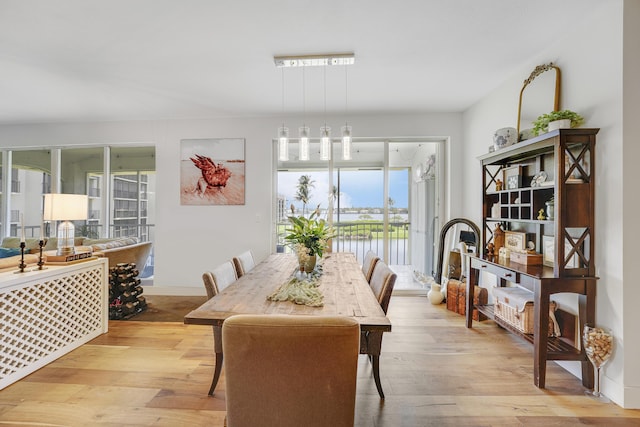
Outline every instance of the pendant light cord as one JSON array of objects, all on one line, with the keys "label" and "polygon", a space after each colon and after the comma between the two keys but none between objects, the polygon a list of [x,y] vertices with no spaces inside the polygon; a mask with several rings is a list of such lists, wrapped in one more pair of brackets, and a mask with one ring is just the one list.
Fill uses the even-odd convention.
[{"label": "pendant light cord", "polygon": [[326,67],[323,67],[323,71],[324,89],[324,125],[326,129]]},{"label": "pendant light cord", "polygon": [[282,111],[282,119],[283,123],[282,126],[284,129],[284,105],[285,101],[284,74],[284,68],[281,68],[281,81],[282,79],[281,85]]},{"label": "pendant light cord", "polygon": [[345,71],[345,126],[348,125],[347,117],[348,113],[348,80],[347,73],[348,67],[346,66],[344,67]]}]

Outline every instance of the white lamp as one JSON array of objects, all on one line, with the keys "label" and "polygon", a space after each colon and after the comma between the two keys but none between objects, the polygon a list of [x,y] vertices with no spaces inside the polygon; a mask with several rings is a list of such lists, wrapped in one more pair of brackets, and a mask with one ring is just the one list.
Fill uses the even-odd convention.
[{"label": "white lamp", "polygon": [[44,195],[44,206],[43,219],[49,221],[61,221],[57,230],[58,246],[57,255],[70,255],[75,253],[74,246],[74,240],[75,226],[69,221],[78,220],[86,220],[88,216],[88,195],[54,193]]},{"label": "white lamp", "polygon": [[352,140],[351,131],[352,127],[346,124],[342,128],[342,138],[343,160],[351,160],[351,144]]},{"label": "white lamp", "polygon": [[289,139],[289,129],[283,125],[282,127],[278,128],[279,152],[279,161],[288,161],[289,159],[288,149]]},{"label": "white lamp", "polygon": [[299,144],[299,160],[304,161],[309,160],[309,133],[310,129],[306,126],[299,127],[299,137],[300,135]]},{"label": "white lamp", "polygon": [[321,127],[320,153],[320,160],[330,160],[332,147],[331,146],[331,128],[325,125],[326,126]]}]

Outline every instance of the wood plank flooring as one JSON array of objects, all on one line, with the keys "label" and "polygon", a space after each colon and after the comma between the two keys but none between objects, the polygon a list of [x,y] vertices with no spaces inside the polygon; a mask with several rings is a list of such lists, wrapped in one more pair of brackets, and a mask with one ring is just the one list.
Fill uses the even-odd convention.
[{"label": "wood plank flooring", "polygon": [[[548,364],[547,389],[541,390],[533,386],[531,347],[489,321],[475,324],[472,330],[465,329],[463,317],[447,311],[444,305],[431,306],[425,297],[392,296],[388,314],[393,324],[393,332],[384,335],[381,361],[381,377],[387,398],[383,403],[378,397],[368,361],[361,355],[358,371],[358,393],[356,405],[356,427],[433,426],[640,426],[640,410],[624,410],[614,404],[598,403],[583,395],[581,382],[554,363]],[[222,426],[225,412],[224,369],[215,397],[206,396],[214,370],[212,333],[210,327],[167,322],[111,321],[109,332],[41,369],[19,382],[0,391],[0,426]]]}]

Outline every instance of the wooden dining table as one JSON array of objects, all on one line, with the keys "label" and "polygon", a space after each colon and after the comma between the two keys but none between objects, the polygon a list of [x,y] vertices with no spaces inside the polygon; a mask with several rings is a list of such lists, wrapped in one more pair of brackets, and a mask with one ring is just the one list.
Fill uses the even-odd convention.
[{"label": "wooden dining table", "polygon": [[213,395],[222,367],[223,356],[222,341],[222,323],[229,317],[240,314],[330,316],[345,316],[355,319],[361,326],[361,354],[367,354],[372,364],[372,371],[379,396],[384,398],[379,372],[379,359],[383,333],[391,331],[391,323],[385,314],[367,282],[354,254],[345,252],[325,254],[320,262],[321,272],[318,281],[318,287],[324,298],[323,305],[319,307],[306,306],[287,301],[271,301],[266,298],[280,286],[289,280],[299,267],[296,257],[291,254],[273,254],[261,262],[231,285],[184,317],[184,324],[213,325],[214,345],[216,359],[214,376],[209,395]]}]

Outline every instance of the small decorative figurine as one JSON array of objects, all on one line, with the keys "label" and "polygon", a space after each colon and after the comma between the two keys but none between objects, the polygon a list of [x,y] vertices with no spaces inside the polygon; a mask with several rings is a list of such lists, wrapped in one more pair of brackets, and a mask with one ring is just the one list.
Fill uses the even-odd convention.
[{"label": "small decorative figurine", "polygon": [[503,188],[503,184],[502,180],[498,179],[496,181],[495,187],[496,185],[496,191],[501,191]]},{"label": "small decorative figurine", "polygon": [[494,255],[494,244],[492,243],[488,243],[486,248],[487,250],[487,254],[489,257],[493,257]]},{"label": "small decorative figurine", "polygon": [[540,220],[545,220],[546,218],[544,214],[544,209],[540,209],[538,213],[537,219]]}]

